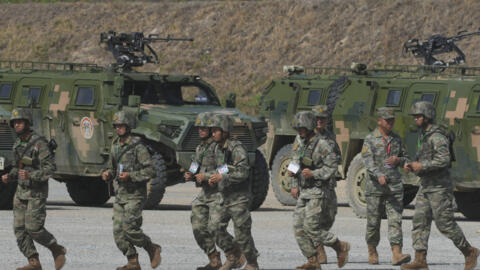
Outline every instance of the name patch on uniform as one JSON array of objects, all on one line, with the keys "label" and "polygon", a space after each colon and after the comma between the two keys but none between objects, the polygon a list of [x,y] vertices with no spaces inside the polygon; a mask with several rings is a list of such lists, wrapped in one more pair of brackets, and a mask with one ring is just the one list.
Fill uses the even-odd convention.
[{"label": "name patch on uniform", "polygon": [[198,170],[199,166],[200,165],[196,162],[192,162],[189,169],[189,172],[193,173],[191,174],[196,174]]},{"label": "name patch on uniform", "polygon": [[287,169],[289,171],[293,173],[293,174],[297,174],[300,168],[300,165],[297,163],[293,161],[291,161],[288,166]]},{"label": "name patch on uniform", "polygon": [[4,170],[5,164],[4,166],[5,160],[5,158],[4,157],[0,157],[0,170]]},{"label": "name patch on uniform", "polygon": [[225,164],[217,168],[218,173],[224,175],[228,174],[229,170],[227,165]]}]

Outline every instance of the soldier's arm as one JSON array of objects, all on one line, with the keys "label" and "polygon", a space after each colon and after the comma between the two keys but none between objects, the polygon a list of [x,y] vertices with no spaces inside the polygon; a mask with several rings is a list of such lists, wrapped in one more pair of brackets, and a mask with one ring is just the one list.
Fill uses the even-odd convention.
[{"label": "soldier's arm", "polygon": [[314,180],[330,180],[335,173],[338,169],[339,161],[337,154],[331,144],[325,140],[321,140],[317,145],[314,150],[314,154],[313,154],[315,158],[321,158],[321,162],[319,162],[323,165],[319,168],[312,171]]},{"label": "soldier's arm", "polygon": [[53,173],[56,169],[55,163],[53,155],[48,147],[47,143],[41,140],[35,144],[35,146],[37,158],[39,162],[39,169],[30,172],[30,177],[32,181],[42,182],[46,182],[51,177]]},{"label": "soldier's arm", "polygon": [[110,179],[108,180],[111,180],[114,176],[115,175],[113,167],[113,147],[114,149],[113,143],[110,149],[110,153],[107,162],[106,167],[101,170],[100,173],[100,174],[104,174],[102,173],[106,172],[110,173]]},{"label": "soldier's arm", "polygon": [[223,175],[222,179],[218,184],[221,191],[225,187],[246,181],[248,179],[250,167],[249,165],[247,152],[243,145],[238,145],[232,149],[232,154],[233,166],[229,166],[229,172],[225,175]]},{"label": "soldier's arm", "polygon": [[148,181],[156,176],[156,172],[155,172],[150,154],[147,148],[142,144],[138,144],[135,148],[137,162],[140,164],[140,169],[136,171],[132,171],[128,173],[130,173],[130,178],[132,182],[144,182]]},{"label": "soldier's arm", "polygon": [[420,172],[425,172],[432,171],[438,169],[448,167],[450,164],[450,160],[449,143],[448,138],[441,134],[435,133],[430,136],[428,141],[433,147],[433,158],[428,160],[424,160],[420,161],[422,168]]},{"label": "soldier's arm", "polygon": [[374,175],[378,178],[385,176],[376,165],[374,161],[374,155],[371,141],[367,137],[364,141],[364,143],[362,149],[361,155],[363,159],[364,163],[365,166],[370,175]]},{"label": "soldier's arm", "polygon": [[12,160],[10,163],[12,168],[8,174],[8,179],[11,180],[17,180],[18,178],[18,165],[17,163],[18,157],[17,153],[15,149],[13,149],[13,151],[14,155]]},{"label": "soldier's arm", "polygon": [[407,163],[411,161],[410,157],[409,156],[407,151],[406,150],[405,146],[399,137],[400,143],[400,150],[399,155],[400,161],[398,165],[399,167],[403,167],[405,163]]},{"label": "soldier's arm", "polygon": [[[298,144],[294,144],[292,154],[292,162],[295,162],[296,164],[300,164],[300,161],[298,155],[296,151],[298,148]],[[290,176],[291,188],[298,188],[299,184],[298,178],[298,174],[291,177]]]}]

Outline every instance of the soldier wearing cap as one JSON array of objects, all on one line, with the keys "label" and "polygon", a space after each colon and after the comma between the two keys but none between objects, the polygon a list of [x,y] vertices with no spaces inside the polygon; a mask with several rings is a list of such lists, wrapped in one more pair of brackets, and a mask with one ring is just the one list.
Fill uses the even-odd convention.
[{"label": "soldier wearing cap", "polygon": [[216,185],[212,186],[208,185],[208,180],[216,168],[215,159],[215,148],[216,144],[211,135],[212,122],[213,113],[209,112],[202,112],[197,117],[194,126],[198,128],[198,131],[201,142],[196,148],[195,153],[192,158],[192,162],[189,169],[184,175],[185,181],[195,181],[197,187],[201,187],[201,191],[192,203],[191,221],[194,237],[198,245],[207,255],[209,259],[209,263],[202,267],[198,267],[197,270],[212,270],[219,269],[222,265],[220,254],[216,249],[213,227],[211,216],[215,205],[219,200],[218,197],[221,196]]},{"label": "soldier wearing cap", "polygon": [[114,180],[115,192],[115,201],[113,207],[113,231],[115,243],[120,250],[127,258],[128,262],[125,266],[116,268],[119,270],[137,270],[141,269],[138,260],[138,256],[135,246],[144,248],[148,253],[151,263],[151,268],[155,268],[161,263],[161,247],[153,242],[141,229],[142,221],[142,212],[147,196],[147,182],[156,175],[152,162],[150,153],[139,137],[131,135],[131,129],[136,128],[136,118],[134,114],[126,111],[117,111],[113,118],[113,125],[118,136],[112,142],[108,168],[101,174],[104,181]]},{"label": "soldier wearing cap", "polygon": [[17,244],[24,256],[28,258],[28,265],[21,268],[17,268],[17,270],[35,270],[42,269],[39,259],[39,255],[34,245],[34,241],[50,249],[54,258],[55,269],[61,269],[65,263],[65,259],[66,250],[63,246],[58,245],[57,241],[53,235],[45,229],[44,225],[46,217],[46,200],[48,196],[48,180],[56,169],[54,157],[45,138],[40,136],[35,132],[31,128],[33,121],[31,112],[27,109],[21,108],[17,108],[12,111],[10,121],[10,125],[14,130],[18,137],[15,142],[13,147],[14,159],[12,163],[12,169],[9,173],[2,176],[2,182],[7,183],[11,181],[16,181],[18,183],[13,203],[14,225],[14,230],[17,240]]},{"label": "soldier wearing cap", "polygon": [[332,207],[332,201],[336,199],[335,190],[335,176],[340,160],[331,143],[314,132],[317,125],[315,116],[313,112],[303,111],[296,114],[292,123],[293,128],[297,130],[300,140],[297,148],[292,150],[292,161],[288,167],[288,173],[291,178],[291,194],[297,201],[294,216],[294,231],[297,242],[304,256],[309,259],[306,263],[296,268],[298,270],[316,270],[321,269],[317,248],[321,245],[331,246],[336,252],[338,260],[338,267],[342,267],[348,262],[349,243],[341,241],[332,233],[328,231],[333,223],[336,212],[336,204]]},{"label": "soldier wearing cap", "polygon": [[409,158],[400,137],[392,131],[395,121],[395,116],[392,108],[384,107],[377,108],[377,121],[378,127],[371,133],[366,136],[361,153],[368,174],[366,186],[367,219],[366,234],[365,238],[368,246],[368,260],[369,264],[379,264],[377,249],[376,248],[380,240],[380,226],[383,213],[383,209],[385,209],[388,221],[388,238],[391,246],[392,254],[392,265],[399,265],[409,262],[411,259],[410,255],[401,253],[403,244],[402,225],[403,199],[403,190],[402,177],[398,169],[402,167],[405,162],[408,162]]},{"label": "soldier wearing cap", "polygon": [[462,231],[454,219],[453,186],[449,171],[452,160],[452,156],[450,150],[450,141],[445,128],[435,124],[435,108],[432,103],[425,101],[420,101],[413,104],[410,114],[413,116],[416,126],[420,129],[421,133],[418,142],[418,148],[414,162],[409,162],[404,165],[404,169],[408,172],[413,171],[416,175],[420,177],[420,188],[417,194],[416,200],[415,211],[412,222],[413,229],[412,233],[413,247],[415,250],[415,258],[413,262],[409,264],[401,266],[401,269],[428,269],[428,264],[426,259],[432,219],[434,220],[437,228],[440,232],[451,240],[454,244],[463,254],[465,258],[465,270],[471,270],[475,268],[479,254],[479,250],[469,244]]},{"label": "soldier wearing cap", "polygon": [[[219,113],[212,116],[212,136],[216,143],[215,150],[215,166],[216,170],[211,173],[208,182],[210,186],[217,186],[221,195],[211,214],[212,219],[212,223],[215,227],[215,236],[217,245],[223,249],[226,255],[227,259],[220,270],[228,270],[242,266],[245,259],[242,258],[242,251],[247,261],[244,270],[258,270],[259,266],[257,261],[258,253],[251,232],[252,221],[249,209],[252,195],[249,186],[250,167],[247,150],[240,141],[233,138],[230,135],[233,129],[233,122],[229,115]],[[233,238],[226,230],[230,219],[233,221],[236,245]]]}]

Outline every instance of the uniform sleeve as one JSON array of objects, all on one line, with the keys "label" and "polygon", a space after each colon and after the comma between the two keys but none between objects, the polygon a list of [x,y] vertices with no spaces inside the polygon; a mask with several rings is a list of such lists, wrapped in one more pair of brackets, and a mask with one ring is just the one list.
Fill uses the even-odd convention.
[{"label": "uniform sleeve", "polygon": [[42,182],[46,182],[52,175],[56,168],[54,156],[48,147],[47,143],[41,140],[35,145],[34,151],[35,150],[36,159],[38,160],[39,164],[39,169],[30,172],[30,177],[32,181]]},{"label": "uniform sleeve", "polygon": [[403,167],[405,163],[407,163],[411,161],[410,157],[409,156],[407,151],[406,150],[405,146],[401,140],[401,138],[397,138],[400,140],[400,148],[399,155],[400,161],[398,165],[398,166]]},{"label": "uniform sleeve", "polygon": [[430,137],[428,141],[431,145],[433,149],[433,155],[432,159],[424,160],[420,162],[422,164],[422,168],[420,172],[421,173],[427,172],[443,168],[450,166],[450,162],[449,142],[446,136],[438,133],[433,133]]},{"label": "uniform sleeve", "polygon": [[322,164],[319,168],[312,171],[314,179],[323,181],[331,179],[338,169],[339,161],[337,154],[331,144],[325,140],[321,140],[317,145],[314,150],[314,155],[321,158],[321,162],[317,163]]},{"label": "uniform sleeve", "polygon": [[232,151],[232,157],[233,165],[229,166],[229,171],[225,176],[224,174],[222,179],[219,183],[219,189],[221,190],[231,185],[236,184],[243,182],[247,180],[249,176],[249,172],[250,168],[248,158],[248,154],[245,148],[241,145],[236,145]]},{"label": "uniform sleeve", "polygon": [[371,141],[368,136],[364,141],[361,154],[365,166],[370,175],[374,175],[378,178],[385,176],[376,165],[374,161],[373,145],[372,145]]},{"label": "uniform sleeve", "polygon": [[[295,140],[295,142],[292,147],[291,158],[291,162],[293,162],[297,164],[301,164],[300,163],[299,157],[297,152],[299,147],[299,143],[297,140],[297,138],[299,138],[298,134],[297,137]],[[297,188],[299,187],[299,183],[298,174],[291,177],[287,176],[289,175],[286,176],[290,178],[291,188]]]},{"label": "uniform sleeve", "polygon": [[113,167],[113,158],[114,150],[114,146],[113,143],[110,149],[110,152],[108,160],[106,166],[106,168],[102,169],[100,173],[102,174],[104,172],[109,172],[111,176],[110,177],[110,178],[114,178],[115,175]]},{"label": "uniform sleeve", "polygon": [[18,156],[17,152],[14,147],[13,150],[13,154],[14,152],[13,158],[11,162],[11,166],[12,168],[8,174],[8,177],[10,181],[19,179],[18,178],[18,171],[17,164]]},{"label": "uniform sleeve", "polygon": [[150,154],[147,148],[142,144],[138,144],[140,145],[137,145],[135,150],[136,154],[136,158],[140,169],[135,171],[130,172],[130,178],[132,182],[144,182],[148,181],[156,176],[156,172],[155,172]]}]

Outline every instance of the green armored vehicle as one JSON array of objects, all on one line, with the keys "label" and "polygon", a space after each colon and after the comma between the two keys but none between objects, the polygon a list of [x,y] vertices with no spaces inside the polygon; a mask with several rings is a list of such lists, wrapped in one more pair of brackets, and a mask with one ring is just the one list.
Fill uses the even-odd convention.
[{"label": "green armored vehicle", "polygon": [[[116,35],[113,31],[102,34],[102,39],[114,53],[118,63],[107,68],[86,64],[18,62],[14,61],[0,61],[0,162],[0,174],[8,171],[12,156],[11,150],[15,137],[8,124],[11,110],[15,107],[30,107],[34,116],[34,129],[48,140],[54,139],[58,147],[55,153],[57,168],[54,179],[65,183],[71,197],[78,205],[102,205],[112,196],[110,186],[101,181],[100,172],[106,165],[110,146],[115,133],[111,123],[113,115],[119,108],[135,112],[138,117],[138,127],[132,131],[143,138],[152,154],[158,175],[149,182],[147,207],[153,207],[160,202],[167,186],[183,182],[183,168],[190,167],[191,157],[200,141],[194,123],[197,113],[208,111],[223,111],[230,114],[234,120],[233,136],[238,138],[247,148],[253,169],[251,173],[251,187],[254,194],[251,208],[256,209],[262,204],[267,194],[269,177],[266,161],[257,149],[266,139],[266,123],[232,108],[222,107],[213,87],[198,76],[184,75],[172,75],[133,71],[132,67],[156,61],[151,55],[146,55],[143,49],[148,43],[160,39],[138,33]],[[15,189],[15,184],[9,185],[0,184],[0,208],[11,207],[11,198]],[[232,98],[228,103],[233,107],[235,102]]]},{"label": "green armored vehicle", "polygon": [[[295,113],[304,110],[311,110],[314,105],[326,104],[332,114],[331,128],[342,151],[342,163],[338,171],[347,182],[347,194],[350,205],[358,216],[362,217],[366,216],[366,206],[364,193],[366,172],[360,153],[365,136],[378,126],[375,113],[377,107],[389,106],[396,111],[396,118],[394,131],[400,135],[404,141],[411,159],[415,157],[417,146],[418,131],[409,113],[411,105],[415,102],[421,100],[431,101],[436,106],[437,122],[448,127],[453,143],[456,160],[453,164],[451,174],[455,184],[455,195],[458,208],[469,219],[480,219],[480,139],[480,68],[457,66],[453,65],[464,61],[463,54],[448,63],[435,59],[433,55],[443,53],[434,46],[430,46],[431,51],[421,47],[426,44],[414,40],[405,45],[406,50],[425,49],[428,55],[429,65],[417,66],[390,66],[368,69],[365,65],[359,64],[353,65],[351,69],[341,68],[305,68],[297,66],[285,67],[289,74],[283,78],[273,80],[265,89],[261,101],[260,114],[267,119],[269,128],[265,150],[267,161],[271,168],[272,186],[278,200],[285,205],[294,205],[295,201],[290,195],[290,185],[287,175],[287,167],[290,161],[290,152],[296,133],[289,124]],[[408,204],[413,200],[418,189],[418,178],[408,173],[403,180],[405,189],[404,203]]]}]

